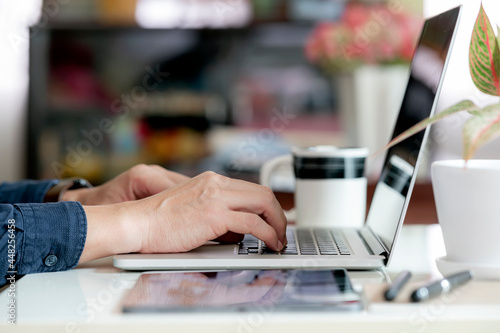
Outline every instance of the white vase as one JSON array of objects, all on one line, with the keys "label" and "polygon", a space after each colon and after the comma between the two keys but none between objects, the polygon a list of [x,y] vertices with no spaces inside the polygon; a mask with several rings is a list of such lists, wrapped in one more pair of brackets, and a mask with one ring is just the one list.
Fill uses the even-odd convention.
[{"label": "white vase", "polygon": [[338,108],[342,127],[346,140],[347,145],[359,147],[368,147],[371,153],[378,151],[388,142],[392,134],[394,124],[401,105],[409,75],[409,67],[405,65],[364,65],[349,73],[340,74],[336,76],[334,82],[338,98]]},{"label": "white vase", "polygon": [[446,252],[446,262],[462,264],[456,266],[467,269],[490,267],[495,276],[500,277],[500,243],[499,239],[500,231],[500,160],[471,160],[466,163],[462,160],[435,161],[432,165],[432,181],[439,223],[442,229]]}]

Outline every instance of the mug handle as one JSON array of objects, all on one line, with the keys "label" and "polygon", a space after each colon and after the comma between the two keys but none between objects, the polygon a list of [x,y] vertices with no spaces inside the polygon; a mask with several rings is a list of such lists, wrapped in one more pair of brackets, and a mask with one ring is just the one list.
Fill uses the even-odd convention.
[{"label": "mug handle", "polygon": [[[259,181],[261,185],[271,188],[270,183],[271,177],[274,172],[277,168],[281,166],[286,165],[293,166],[293,156],[290,154],[288,155],[279,156],[264,163],[260,170],[260,177]],[[284,211],[285,217],[286,215],[287,220],[296,220],[296,214],[295,207],[287,211]]]}]

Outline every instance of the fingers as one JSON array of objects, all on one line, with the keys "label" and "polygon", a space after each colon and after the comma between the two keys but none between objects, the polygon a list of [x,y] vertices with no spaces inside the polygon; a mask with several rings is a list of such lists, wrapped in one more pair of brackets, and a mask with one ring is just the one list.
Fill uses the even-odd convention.
[{"label": "fingers", "polygon": [[282,244],[286,244],[286,219],[282,210],[274,195],[272,192],[265,190],[258,191],[224,190],[221,194],[220,198],[230,210],[252,213],[259,215],[264,220],[275,230],[278,237]]},{"label": "fingers", "polygon": [[207,199],[212,200],[214,204],[223,204],[228,210],[251,213],[255,214],[270,225],[274,229],[279,241],[283,244],[287,244],[286,235],[286,218],[281,207],[273,193],[269,188],[240,180],[233,179],[216,174],[212,172],[207,172],[196,177],[196,181],[199,180]]},{"label": "fingers", "polygon": [[150,165],[151,168],[159,173],[160,176],[170,179],[173,183],[178,184],[182,183],[191,179],[191,178],[182,174],[168,170],[158,165]]},{"label": "fingers", "polygon": [[[266,221],[267,221],[277,230],[280,240],[285,244],[287,243],[286,236],[286,224],[287,220],[281,207],[272,190],[264,186],[240,180],[233,179],[231,189],[236,190],[244,191],[244,196],[236,196],[233,198],[236,204],[235,209],[244,209],[245,207],[252,206],[254,212],[255,212],[262,208],[262,212],[256,212],[262,215]],[[256,196],[249,196],[246,192],[255,193]],[[248,201],[252,198],[258,198],[258,201]],[[252,204],[258,204],[253,207]]]},{"label": "fingers", "polygon": [[190,179],[189,177],[168,170],[156,165],[139,165],[130,170],[130,175],[134,193],[137,199],[139,199],[151,196],[177,185]]},{"label": "fingers", "polygon": [[267,246],[273,250],[278,251],[282,250],[283,244],[278,238],[276,230],[260,217],[252,213],[240,212],[230,212],[228,222],[226,225],[227,230],[239,234],[251,234],[264,242]]}]

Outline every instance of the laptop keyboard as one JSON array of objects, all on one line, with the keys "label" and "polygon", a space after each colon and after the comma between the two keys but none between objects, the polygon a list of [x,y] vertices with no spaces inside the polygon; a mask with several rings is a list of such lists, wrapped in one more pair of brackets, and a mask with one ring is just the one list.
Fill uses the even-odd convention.
[{"label": "laptop keyboard", "polygon": [[278,252],[272,250],[265,245],[262,241],[251,235],[245,235],[244,239],[240,242],[238,253],[240,255],[327,255],[350,255],[351,253],[343,234],[340,230],[324,229],[288,229],[287,234],[288,245],[282,251]]}]

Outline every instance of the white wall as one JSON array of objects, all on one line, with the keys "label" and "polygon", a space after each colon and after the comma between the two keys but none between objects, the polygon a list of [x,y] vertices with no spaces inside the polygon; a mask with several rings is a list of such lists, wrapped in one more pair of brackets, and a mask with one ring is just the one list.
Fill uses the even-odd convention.
[{"label": "white wall", "polygon": [[0,181],[15,180],[24,176],[24,151],[25,129],[26,101],[28,82],[28,48],[29,42],[27,26],[36,21],[41,4],[41,0],[24,0],[20,1],[0,0]]},{"label": "white wall", "polygon": [[[491,104],[500,101],[498,98],[481,93],[474,85],[470,76],[468,59],[470,38],[479,9],[481,0],[424,0],[424,17],[432,16],[458,5],[463,4],[463,11],[457,39],[453,48],[452,54],[445,78],[438,106],[437,112],[464,99],[470,99],[480,106]],[[430,143],[434,144],[435,154],[434,159],[460,158],[462,154],[462,127],[466,114],[451,117],[433,126],[433,137]],[[483,0],[483,5],[496,33],[496,26],[500,24],[500,0]],[[476,158],[500,158],[500,140],[497,139],[476,153]]]}]

